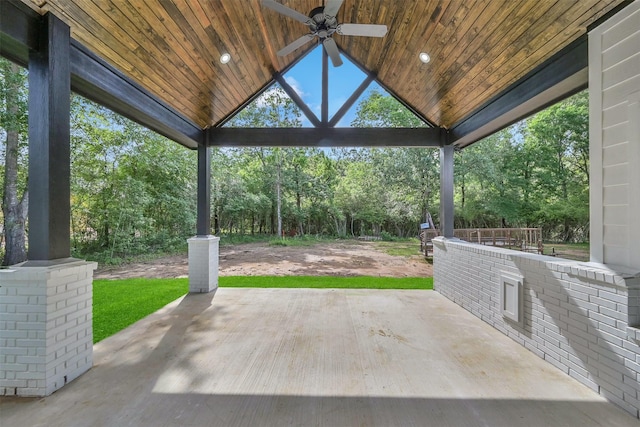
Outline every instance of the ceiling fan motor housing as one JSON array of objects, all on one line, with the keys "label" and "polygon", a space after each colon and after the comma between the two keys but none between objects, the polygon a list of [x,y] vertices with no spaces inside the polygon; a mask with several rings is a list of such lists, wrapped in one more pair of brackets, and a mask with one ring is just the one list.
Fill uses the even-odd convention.
[{"label": "ceiling fan motor housing", "polygon": [[313,9],[309,14],[310,22],[309,26],[312,34],[316,34],[321,39],[329,37],[334,33],[335,33],[338,25],[336,17],[331,17],[324,15],[324,6],[320,6]]}]

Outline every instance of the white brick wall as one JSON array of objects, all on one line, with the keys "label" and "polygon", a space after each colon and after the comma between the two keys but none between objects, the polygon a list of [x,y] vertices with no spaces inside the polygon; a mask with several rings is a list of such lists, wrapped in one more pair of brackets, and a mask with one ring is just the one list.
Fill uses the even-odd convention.
[{"label": "white brick wall", "polygon": [[589,33],[590,147],[590,216],[591,260],[630,267],[640,269],[640,223],[636,215],[640,209],[640,157],[640,0],[637,0]]},{"label": "white brick wall", "polygon": [[216,290],[218,286],[219,237],[211,236],[196,236],[188,240],[189,283],[189,292],[194,293],[212,292]]},{"label": "white brick wall", "polygon": [[98,266],[94,262],[74,261],[47,267],[29,267],[17,266],[0,271],[0,395],[47,396],[92,367],[93,334],[92,329],[92,290],[93,270]]},{"label": "white brick wall", "polygon": [[[639,320],[637,309],[640,292],[640,276],[631,272],[615,272],[601,265],[572,261],[467,243],[456,239],[436,238],[434,242],[434,288],[439,292],[572,377],[599,393],[637,417],[640,416],[640,334],[628,325]],[[524,277],[524,321],[522,326],[503,317],[500,307],[500,276],[504,272]]]}]

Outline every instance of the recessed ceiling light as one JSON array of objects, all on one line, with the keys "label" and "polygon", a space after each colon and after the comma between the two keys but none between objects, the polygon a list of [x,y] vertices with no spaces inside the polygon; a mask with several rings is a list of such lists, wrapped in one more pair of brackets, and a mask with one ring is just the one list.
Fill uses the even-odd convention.
[{"label": "recessed ceiling light", "polygon": [[423,52],[419,54],[419,57],[422,62],[426,64],[426,63],[430,62],[430,58],[429,54]]},{"label": "recessed ceiling light", "polygon": [[228,53],[223,53],[220,58],[220,62],[223,64],[227,64],[230,60],[231,59],[231,55]]}]

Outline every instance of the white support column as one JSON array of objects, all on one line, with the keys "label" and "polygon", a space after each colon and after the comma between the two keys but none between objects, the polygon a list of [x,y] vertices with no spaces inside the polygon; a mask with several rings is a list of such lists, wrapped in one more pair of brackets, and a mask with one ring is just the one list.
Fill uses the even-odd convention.
[{"label": "white support column", "polygon": [[39,266],[32,260],[27,267],[24,263],[0,271],[0,395],[37,396],[49,395],[91,368],[93,351],[92,308],[92,294],[93,272],[98,263],[69,259],[44,262]]},{"label": "white support column", "polygon": [[207,236],[198,236],[188,239],[189,281],[189,293],[205,293],[215,291],[218,287],[219,237],[209,235]]},{"label": "white support column", "polygon": [[640,1],[636,0],[589,33],[590,159],[590,225],[591,261],[636,269],[640,269],[640,222],[638,218],[640,198],[640,91]]}]

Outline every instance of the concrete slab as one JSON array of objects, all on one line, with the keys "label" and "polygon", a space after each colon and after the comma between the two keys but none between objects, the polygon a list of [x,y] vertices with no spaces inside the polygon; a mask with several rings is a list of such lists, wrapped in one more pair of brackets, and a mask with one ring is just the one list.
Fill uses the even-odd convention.
[{"label": "concrete slab", "polygon": [[235,289],[221,288],[214,294],[192,294],[180,299],[94,347],[95,368],[51,396],[37,399],[0,398],[0,426],[263,426],[307,425],[340,426],[581,426],[639,426],[637,420],[440,295],[430,291]]}]

